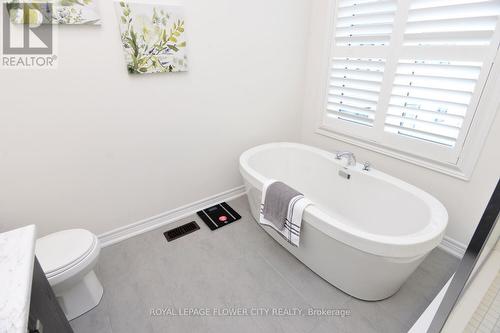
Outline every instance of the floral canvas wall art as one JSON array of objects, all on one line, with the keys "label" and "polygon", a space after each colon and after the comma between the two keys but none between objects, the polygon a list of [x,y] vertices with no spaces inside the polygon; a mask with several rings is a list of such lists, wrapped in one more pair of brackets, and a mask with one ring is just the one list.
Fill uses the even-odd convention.
[{"label": "floral canvas wall art", "polygon": [[53,15],[53,23],[64,24],[100,24],[100,17],[97,8],[97,0],[57,0],[55,3],[55,9]]},{"label": "floral canvas wall art", "polygon": [[95,25],[100,24],[100,16],[97,7],[97,0],[53,0],[49,1],[45,0],[9,0],[7,6],[12,22],[20,24],[25,23],[24,18],[23,9],[29,8],[31,9],[29,18],[30,22],[25,22],[31,24],[40,24],[44,23],[61,24],[78,24]]},{"label": "floral canvas wall art", "polygon": [[127,66],[128,72],[132,74],[175,72],[188,71],[186,46],[185,23],[181,7],[164,5],[120,1],[115,4],[119,19],[121,38]]}]

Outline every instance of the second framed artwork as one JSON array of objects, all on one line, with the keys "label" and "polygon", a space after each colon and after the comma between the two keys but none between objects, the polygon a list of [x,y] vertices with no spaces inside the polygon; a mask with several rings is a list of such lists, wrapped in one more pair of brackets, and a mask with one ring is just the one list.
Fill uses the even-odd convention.
[{"label": "second framed artwork", "polygon": [[174,6],[152,3],[121,1],[116,1],[115,6],[119,21],[121,39],[128,73],[135,74],[181,72],[188,71],[186,30],[183,9],[179,6]]},{"label": "second framed artwork", "polygon": [[74,25],[100,25],[100,15],[97,7],[97,0],[7,0],[5,4],[12,22],[16,24],[28,24],[32,25],[47,24]]}]

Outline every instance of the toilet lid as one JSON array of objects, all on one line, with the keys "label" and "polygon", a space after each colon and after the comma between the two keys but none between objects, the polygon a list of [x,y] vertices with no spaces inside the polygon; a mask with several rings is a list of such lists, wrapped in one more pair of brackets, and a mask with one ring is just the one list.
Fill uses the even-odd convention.
[{"label": "toilet lid", "polygon": [[89,253],[95,245],[96,240],[94,235],[89,231],[82,229],[70,229],[50,234],[41,238],[36,241],[36,248],[35,252],[38,259],[43,270],[47,275],[54,271],[59,270],[74,263],[79,261]]}]

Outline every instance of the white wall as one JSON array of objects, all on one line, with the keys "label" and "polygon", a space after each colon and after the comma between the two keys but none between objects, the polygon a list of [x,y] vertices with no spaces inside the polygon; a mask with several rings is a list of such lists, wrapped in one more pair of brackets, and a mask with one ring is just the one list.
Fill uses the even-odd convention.
[{"label": "white wall", "polygon": [[418,186],[431,193],[444,203],[450,214],[448,236],[462,243],[468,242],[500,174],[500,116],[496,119],[471,180],[466,182],[315,134],[315,127],[318,115],[316,81],[320,74],[320,48],[326,40],[324,22],[327,0],[266,0],[244,1],[218,0],[184,0],[187,19],[190,47],[190,73],[131,76],[126,72],[112,0],[99,2],[103,23],[100,27],[62,26],[59,30],[59,69],[51,71],[23,71],[1,70],[0,77],[2,103],[0,107],[0,231],[32,223],[38,224],[40,235],[67,228],[83,227],[99,234],[241,185],[237,161],[240,153],[251,146],[272,141],[300,141],[330,150],[351,149],[361,159],[368,159],[379,169]]},{"label": "white wall", "polygon": [[321,105],[319,100],[318,81],[322,76],[322,66],[323,52],[327,38],[326,17],[328,0],[318,0],[313,3],[310,29],[309,54],[306,69],[307,77],[304,110],[301,134],[304,143],[316,146],[328,150],[349,150],[354,152],[359,160],[370,160],[375,168],[402,179],[423,189],[438,198],[446,207],[450,217],[447,236],[463,244],[468,243],[500,176],[500,120],[499,111],[490,131],[489,135],[471,179],[467,182],[408,163],[336,140],[319,135],[315,133],[319,118]]},{"label": "white wall", "polygon": [[102,27],[62,26],[59,30],[59,69],[50,71],[0,71],[1,104],[0,109],[0,231],[32,223],[37,224],[41,235],[66,228],[81,227],[100,233],[114,229],[226,190],[241,185],[237,160],[241,151],[261,143],[283,140],[298,140],[303,100],[304,66],[310,5],[309,0],[262,0],[244,1],[222,0],[184,0],[189,38],[190,73],[184,73],[131,76],[126,71],[112,0],[99,2],[102,18]]}]

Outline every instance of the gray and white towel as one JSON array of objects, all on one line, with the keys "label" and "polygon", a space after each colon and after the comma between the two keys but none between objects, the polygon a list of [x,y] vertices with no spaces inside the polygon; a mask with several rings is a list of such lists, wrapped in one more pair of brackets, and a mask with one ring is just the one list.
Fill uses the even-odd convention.
[{"label": "gray and white towel", "polygon": [[260,216],[260,224],[271,227],[274,229],[291,244],[298,247],[300,240],[301,226],[303,214],[306,207],[311,204],[311,201],[305,198],[303,194],[299,192],[282,182],[273,180],[268,180],[263,186],[261,207]]}]

